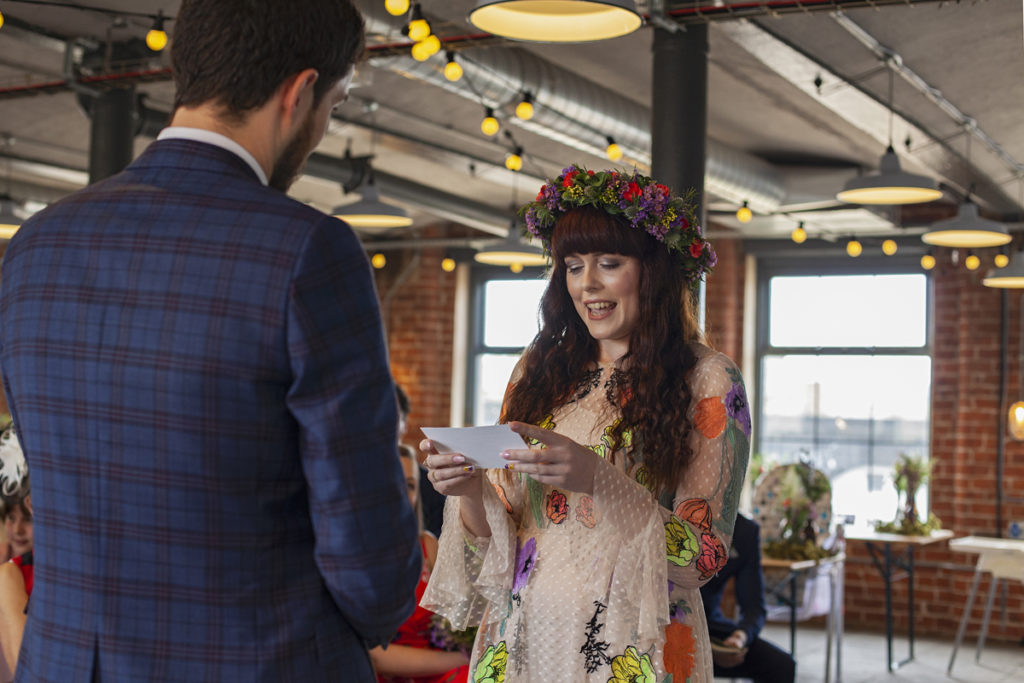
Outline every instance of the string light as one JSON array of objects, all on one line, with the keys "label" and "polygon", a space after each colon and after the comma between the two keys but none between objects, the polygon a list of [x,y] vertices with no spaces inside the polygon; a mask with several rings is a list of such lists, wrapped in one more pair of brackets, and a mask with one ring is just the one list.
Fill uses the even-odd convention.
[{"label": "string light", "polygon": [[994,264],[996,268],[1002,268],[1006,267],[1009,263],[1009,256],[1003,250],[999,250],[1001,251],[995,255],[994,260]]},{"label": "string light", "polygon": [[441,269],[445,272],[449,273],[453,272],[456,268],[456,261],[449,257],[445,257],[441,262]]},{"label": "string light", "polygon": [[936,263],[936,259],[930,250],[922,256],[920,262],[921,266],[924,270],[929,271],[935,267]]},{"label": "string light", "polygon": [[608,145],[605,150],[607,158],[612,162],[616,162],[622,159],[623,155],[623,150],[615,141],[611,136],[607,136],[606,138]]},{"label": "string light", "polygon": [[444,75],[447,80],[453,82],[459,81],[463,75],[463,70],[462,68],[455,59],[454,51],[446,51],[446,60],[447,62],[444,68]]},{"label": "string light", "polygon": [[2,12],[0,12],[0,27],[2,27],[4,23],[4,17]]},{"label": "string light", "polygon": [[807,234],[803,222],[800,222],[797,227],[793,229],[790,236],[793,242],[797,244],[801,244],[805,242],[807,238]]},{"label": "string light", "polygon": [[524,268],[523,263],[512,263],[509,267],[512,272],[517,274],[522,272]]},{"label": "string light", "polygon": [[412,12],[411,19],[408,25],[407,32],[409,39],[415,42],[421,41],[431,34],[431,28],[428,22],[424,19],[419,2],[412,5]]},{"label": "string light", "polygon": [[394,16],[400,16],[406,13],[409,8],[409,0],[385,0],[385,8],[388,13]]},{"label": "string light", "polygon": [[371,259],[372,266],[376,269],[383,269],[386,264],[386,256],[382,253],[378,252],[373,255]]},{"label": "string light", "polygon": [[846,246],[846,251],[849,256],[853,258],[859,257],[863,250],[863,246],[855,237],[851,237]]},{"label": "string light", "polygon": [[887,256],[892,256],[896,254],[898,249],[898,245],[894,240],[890,239],[885,239],[882,244],[882,249],[883,253]]},{"label": "string light", "polygon": [[[168,37],[164,29],[164,22],[165,20],[161,9],[154,20],[153,26],[147,33],[145,39],[146,44],[149,49],[155,52],[160,52],[165,48],[168,42]],[[1,25],[3,20],[0,20]]]},{"label": "string light", "polygon": [[975,254],[969,250],[967,256],[964,262],[965,266],[968,270],[973,271],[977,270],[980,266],[980,258]]},{"label": "string light", "polygon": [[521,170],[523,165],[523,161],[522,157],[523,151],[522,147],[516,147],[514,151],[508,155],[505,160],[505,164],[506,168],[512,171],[517,172]]},{"label": "string light", "polygon": [[431,55],[429,48],[425,43],[425,41],[419,41],[414,43],[411,49],[411,56],[417,61],[422,62],[427,60]]},{"label": "string light", "polygon": [[515,114],[518,118],[525,121],[530,119],[534,116],[533,95],[527,90],[523,95],[522,99],[516,107]]},{"label": "string light", "polygon": [[742,223],[749,223],[752,219],[753,213],[748,206],[748,202],[744,201],[742,206],[737,210],[736,215],[737,220]]},{"label": "string light", "polygon": [[485,110],[485,117],[481,123],[481,130],[485,135],[490,136],[496,135],[500,128],[500,125],[498,121],[495,117],[493,108],[487,107]]}]

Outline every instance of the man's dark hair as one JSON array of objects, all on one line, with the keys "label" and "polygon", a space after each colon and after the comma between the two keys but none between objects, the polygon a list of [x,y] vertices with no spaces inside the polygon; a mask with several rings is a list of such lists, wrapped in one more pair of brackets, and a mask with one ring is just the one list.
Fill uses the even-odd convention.
[{"label": "man's dark hair", "polygon": [[411,403],[408,396],[401,386],[395,383],[396,397],[400,411],[404,416],[408,416],[411,411]]},{"label": "man's dark hair", "polygon": [[183,0],[174,25],[171,58],[176,89],[175,107],[215,103],[222,105],[228,115],[240,120],[248,112],[265,104],[287,78],[307,68],[317,69],[319,76],[314,86],[314,105],[318,105],[326,93],[361,58],[365,48],[364,20],[350,0]]}]

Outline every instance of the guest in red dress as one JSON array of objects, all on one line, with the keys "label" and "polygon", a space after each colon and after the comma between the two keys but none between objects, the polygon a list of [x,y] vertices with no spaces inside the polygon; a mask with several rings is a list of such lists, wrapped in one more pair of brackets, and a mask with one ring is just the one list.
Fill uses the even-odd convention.
[{"label": "guest in red dress", "polygon": [[0,515],[3,519],[7,539],[13,559],[0,565],[0,654],[3,660],[0,664],[0,680],[10,680],[16,667],[25,625],[28,601],[33,585],[33,534],[32,511],[28,472],[20,444],[12,426],[8,426],[0,435]]},{"label": "guest in red dress", "polygon": [[[423,569],[416,589],[417,607],[411,616],[400,626],[397,636],[386,648],[378,647],[371,650],[370,655],[380,683],[466,683],[468,676],[468,657],[461,652],[451,652],[437,649],[431,644],[430,637],[434,614],[418,605],[424,591],[436,558],[438,540],[429,532],[421,530],[420,543],[423,554]],[[419,471],[413,449],[402,444],[399,448],[410,500],[416,510],[419,491]]]}]

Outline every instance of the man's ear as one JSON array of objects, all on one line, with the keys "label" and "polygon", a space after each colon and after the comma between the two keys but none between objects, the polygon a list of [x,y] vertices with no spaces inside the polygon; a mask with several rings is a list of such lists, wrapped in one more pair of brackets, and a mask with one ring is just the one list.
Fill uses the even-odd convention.
[{"label": "man's ear", "polygon": [[282,97],[281,101],[282,115],[282,121],[289,126],[294,122],[304,120],[306,111],[312,109],[314,98],[314,86],[319,76],[317,69],[307,68],[289,77],[282,85]]}]

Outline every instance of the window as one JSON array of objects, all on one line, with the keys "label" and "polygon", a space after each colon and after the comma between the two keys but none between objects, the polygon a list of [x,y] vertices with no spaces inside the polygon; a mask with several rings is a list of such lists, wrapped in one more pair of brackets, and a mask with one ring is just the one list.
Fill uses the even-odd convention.
[{"label": "window", "polygon": [[[825,473],[832,483],[832,511],[834,516],[854,515],[856,526],[866,526],[871,520],[892,520],[897,513],[897,494],[892,484],[891,469],[901,453],[925,457],[929,451],[929,423],[931,372],[928,279],[913,271],[824,275],[768,266],[759,281],[758,361],[759,365],[759,417],[755,448],[766,462],[789,463],[804,459]],[[917,496],[919,510],[928,510],[926,486]]]},{"label": "window", "polygon": [[515,365],[526,346],[532,341],[539,329],[539,302],[547,283],[542,269],[527,269],[518,276],[505,269],[479,268],[474,271],[474,295],[475,301],[472,331],[473,337],[469,370],[468,419],[472,425],[488,425],[497,423],[508,380]]}]

